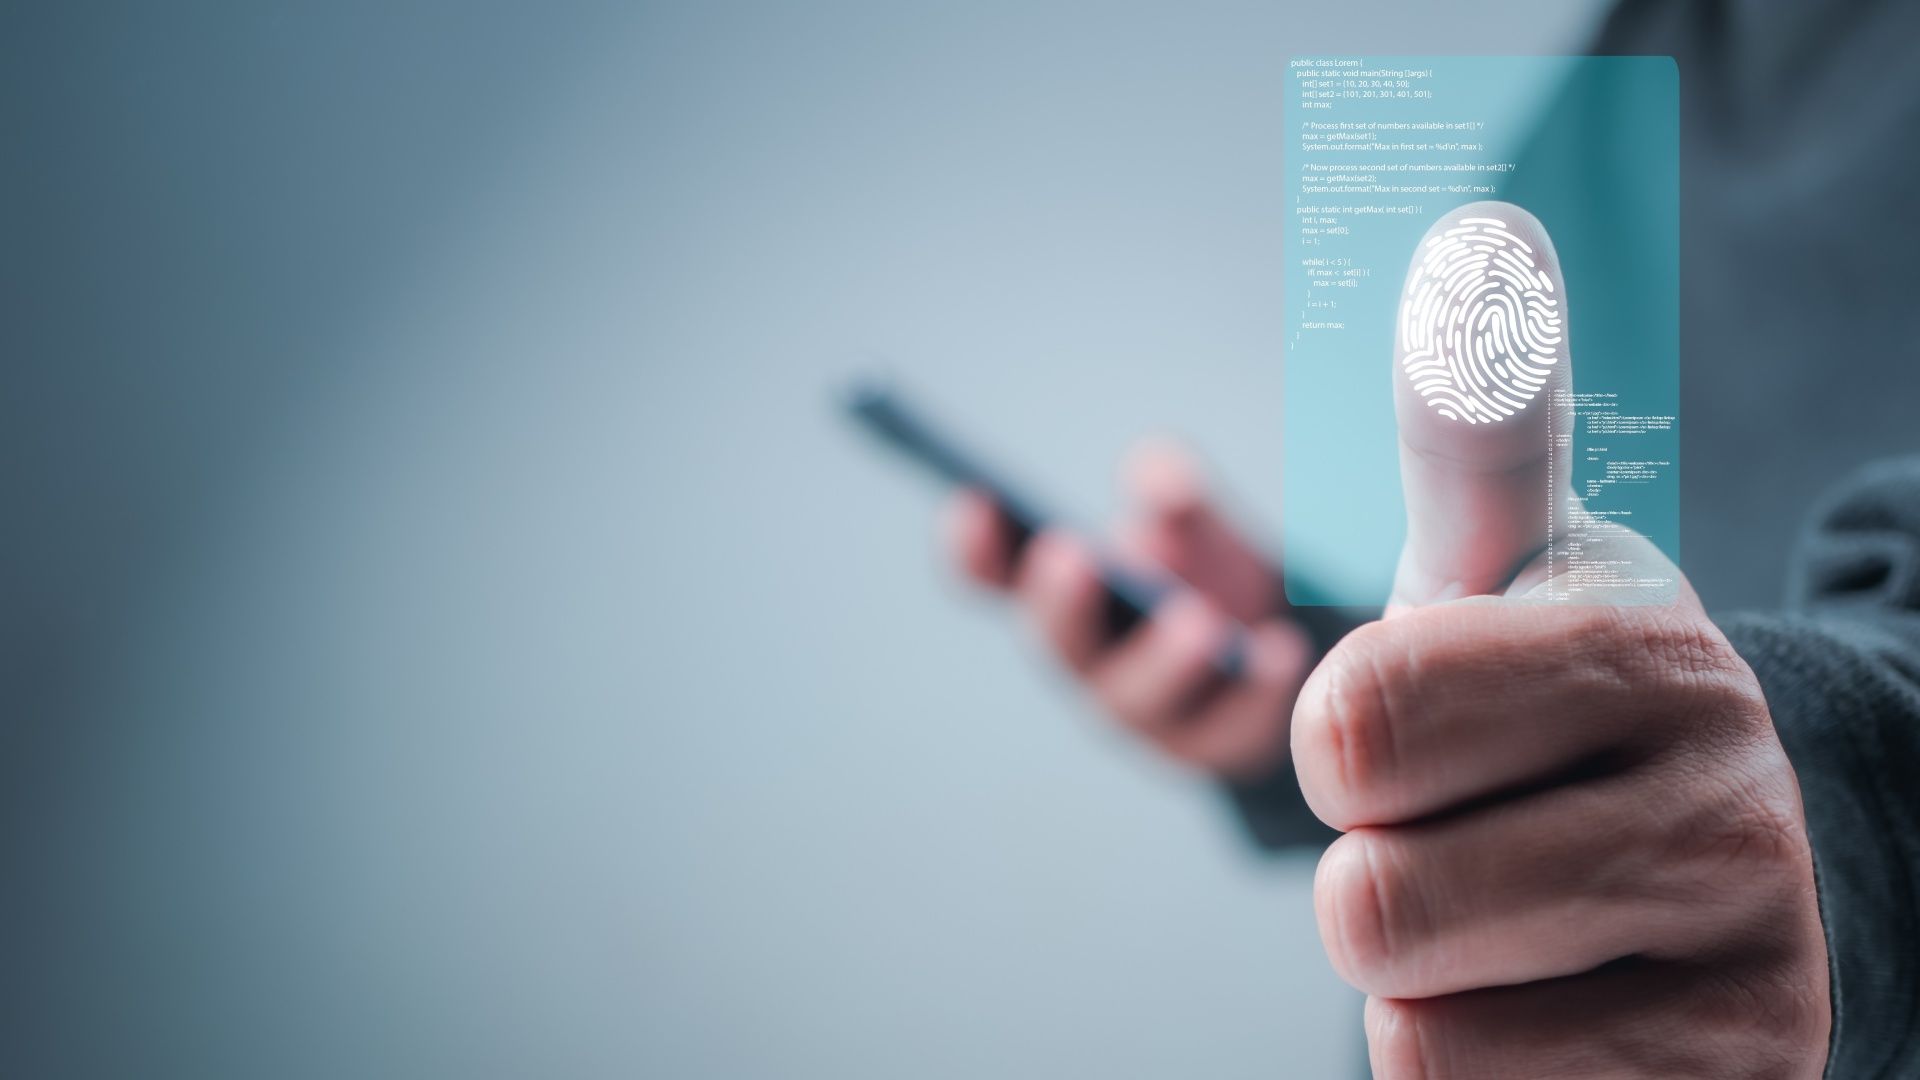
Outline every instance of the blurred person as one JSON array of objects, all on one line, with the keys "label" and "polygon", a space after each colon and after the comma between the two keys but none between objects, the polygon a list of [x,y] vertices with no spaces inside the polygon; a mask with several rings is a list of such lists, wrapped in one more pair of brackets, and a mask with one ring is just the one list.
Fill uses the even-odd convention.
[{"label": "blurred person", "polygon": [[[1369,996],[1365,1025],[1376,1076],[1920,1076],[1920,471],[1911,412],[1920,395],[1920,314],[1910,299],[1920,224],[1910,205],[1920,117],[1920,8],[1888,2],[1782,6],[1734,1],[1696,4],[1620,3],[1602,26],[1595,53],[1675,55],[1682,85],[1682,387],[1686,582],[1673,605],[1638,608],[1531,604],[1544,528],[1513,491],[1552,463],[1540,433],[1445,430],[1425,410],[1399,410],[1409,534],[1387,615],[1338,638],[1288,606],[1275,567],[1232,522],[1191,457],[1167,443],[1144,446],[1124,468],[1132,508],[1113,538],[1118,550],[1167,567],[1188,585],[1119,641],[1103,637],[1101,590],[1087,540],[1056,530],[1014,550],[1006,523],[983,495],[960,495],[947,523],[955,560],[969,578],[1018,600],[1047,646],[1116,723],[1165,755],[1222,782],[1256,841],[1268,848],[1326,845],[1314,891],[1321,933],[1337,970]],[[1605,131],[1634,121],[1596,100],[1566,99],[1549,114],[1507,197],[1547,183],[1590,201],[1597,221],[1630,220],[1631,166],[1607,158]],[[1250,626],[1245,678],[1223,684],[1208,663],[1231,619]],[[1632,234],[1613,236],[1623,277],[1635,266]],[[1663,558],[1627,539],[1634,561]],[[1472,520],[1441,512],[1468,501]]]}]

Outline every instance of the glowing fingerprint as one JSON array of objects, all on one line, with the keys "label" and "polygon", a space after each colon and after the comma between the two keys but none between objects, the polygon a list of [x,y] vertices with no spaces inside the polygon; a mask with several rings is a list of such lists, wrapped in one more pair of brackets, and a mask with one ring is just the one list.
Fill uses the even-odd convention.
[{"label": "glowing fingerprint", "polygon": [[1545,385],[1551,368],[1560,360],[1564,340],[1562,308],[1552,280],[1536,263],[1532,248],[1496,218],[1474,217],[1425,240],[1417,272],[1410,274],[1400,313],[1399,335],[1405,373],[1428,406],[1446,417],[1471,423],[1498,422],[1525,409]]}]

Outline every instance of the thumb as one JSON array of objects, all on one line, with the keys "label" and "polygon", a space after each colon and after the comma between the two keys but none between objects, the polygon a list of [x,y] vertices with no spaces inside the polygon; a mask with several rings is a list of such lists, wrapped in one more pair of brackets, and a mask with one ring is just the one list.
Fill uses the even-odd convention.
[{"label": "thumb", "polygon": [[1560,494],[1568,489],[1571,373],[1567,347],[1566,299],[1559,262],[1544,228],[1531,214],[1509,203],[1479,202],[1451,210],[1432,226],[1416,248],[1408,273],[1396,333],[1394,388],[1407,533],[1388,612],[1463,596],[1499,592],[1545,546],[1567,504]]}]

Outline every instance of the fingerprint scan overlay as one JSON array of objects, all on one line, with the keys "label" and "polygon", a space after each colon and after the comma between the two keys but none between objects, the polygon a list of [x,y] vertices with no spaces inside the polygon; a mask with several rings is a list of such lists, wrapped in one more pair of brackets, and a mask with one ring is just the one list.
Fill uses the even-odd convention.
[{"label": "fingerprint scan overlay", "polygon": [[1403,371],[1428,406],[1444,417],[1473,424],[1499,422],[1524,410],[1546,385],[1552,368],[1561,361],[1565,344],[1563,302],[1536,251],[1495,216],[1462,217],[1456,225],[1426,238],[1408,280],[1398,318]]},{"label": "fingerprint scan overlay", "polygon": [[[1608,542],[1623,529],[1644,537],[1675,561],[1680,553],[1680,78],[1672,58],[1655,56],[1394,56],[1349,54],[1290,58],[1277,135],[1286,153],[1274,210],[1285,219],[1280,298],[1284,316],[1279,547],[1289,603],[1376,609],[1390,599],[1410,528],[1404,468],[1412,457],[1487,472],[1549,513],[1551,600],[1616,603],[1626,594],[1661,603],[1667,585]],[[1566,153],[1598,153],[1611,165],[1605,198],[1564,176]],[[1477,500],[1441,499],[1424,522],[1466,532],[1485,508]],[[1548,448],[1546,476],[1530,466]]]}]

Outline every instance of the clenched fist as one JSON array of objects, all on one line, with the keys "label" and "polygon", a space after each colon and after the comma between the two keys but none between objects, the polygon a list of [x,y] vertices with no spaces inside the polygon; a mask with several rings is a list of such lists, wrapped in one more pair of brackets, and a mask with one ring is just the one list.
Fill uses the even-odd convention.
[{"label": "clenched fist", "polygon": [[[1827,959],[1799,790],[1756,680],[1667,561],[1644,539],[1585,520],[1566,491],[1567,449],[1547,436],[1570,421],[1552,390],[1570,385],[1564,349],[1537,400],[1502,421],[1470,424],[1431,408],[1401,371],[1395,379],[1409,533],[1387,619],[1353,632],[1322,661],[1299,694],[1290,737],[1300,785],[1315,814],[1344,834],[1323,855],[1314,890],[1323,941],[1338,972],[1369,995],[1365,1024],[1376,1078],[1690,1077],[1819,1077],[1825,1062],[1831,1013]],[[1638,578],[1674,581],[1666,597],[1602,594],[1567,604],[1545,556],[1549,501]],[[1537,222],[1514,206],[1480,203],[1443,217],[1436,231],[1467,217],[1498,217],[1526,241],[1558,284],[1553,248]]]}]

